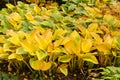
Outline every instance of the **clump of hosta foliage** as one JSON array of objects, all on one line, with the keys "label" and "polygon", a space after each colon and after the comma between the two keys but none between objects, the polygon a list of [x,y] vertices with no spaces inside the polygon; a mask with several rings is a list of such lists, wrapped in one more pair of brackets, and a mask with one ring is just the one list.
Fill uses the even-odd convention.
[{"label": "clump of hosta foliage", "polygon": [[[10,4],[6,4],[7,8],[2,9],[0,12],[0,47],[0,58],[8,61],[10,65],[14,65],[18,69],[24,65],[26,64],[30,69],[32,72],[32,69],[39,71],[44,71],[47,73],[56,72],[60,72],[67,76],[68,74],[68,70],[74,71],[72,70],[78,69],[82,70],[84,66],[84,63],[89,63],[96,64],[100,66],[115,65],[119,66],[120,65],[118,61],[119,61],[120,45],[120,21],[119,19],[120,15],[119,9],[120,9],[119,5],[120,3],[118,3],[114,1],[114,5],[109,2],[104,2],[110,0],[103,0],[102,2],[98,0],[94,1],[91,6],[82,2],[78,2],[78,3],[72,0],[74,2],[68,2],[60,7],[56,6],[52,6],[47,8],[43,7],[39,7],[35,4],[30,4],[30,5],[20,2],[15,6],[14,6]],[[87,64],[87,66],[92,66],[89,64]]]}]

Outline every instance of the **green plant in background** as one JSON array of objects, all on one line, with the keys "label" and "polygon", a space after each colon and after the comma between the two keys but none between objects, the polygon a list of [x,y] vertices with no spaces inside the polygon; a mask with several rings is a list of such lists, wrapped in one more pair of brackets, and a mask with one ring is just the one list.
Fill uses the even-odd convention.
[{"label": "green plant in background", "polygon": [[19,79],[11,74],[8,74],[0,71],[0,80],[17,80]]},{"label": "green plant in background", "polygon": [[100,79],[104,79],[113,80],[119,80],[120,78],[120,68],[119,67],[109,66],[105,68],[101,68],[103,71],[100,72],[102,76],[101,77]]}]

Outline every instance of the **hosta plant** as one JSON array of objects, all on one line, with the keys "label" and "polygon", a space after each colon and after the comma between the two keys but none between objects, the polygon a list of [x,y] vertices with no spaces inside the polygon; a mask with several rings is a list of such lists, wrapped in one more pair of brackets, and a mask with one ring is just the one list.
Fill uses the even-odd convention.
[{"label": "hosta plant", "polygon": [[[103,3],[98,0],[95,2],[95,6],[87,5],[82,2],[78,5],[73,4],[69,7],[67,2],[64,6],[63,4],[60,9],[57,7],[48,9],[44,7],[39,7],[35,4],[30,4],[30,5],[20,2],[15,6],[10,4],[6,4],[7,8],[2,9],[0,12],[0,19],[1,23],[0,28],[0,58],[9,62],[9,65],[15,66],[17,70],[22,69],[26,64],[31,71],[32,72],[34,70],[38,71],[43,74],[48,74],[50,75],[55,72],[59,73],[63,73],[66,77],[68,74],[68,70],[73,71],[77,69],[81,70],[82,71],[84,67],[85,66],[89,66],[88,62],[97,65],[101,66],[114,65],[119,65],[117,61],[119,61],[120,45],[120,38],[119,31],[120,24],[119,15],[113,15],[120,12],[115,10],[119,10],[118,2],[118,4],[112,4],[108,6],[107,5],[103,6],[105,4]],[[116,7],[112,13],[111,11],[112,7]],[[107,10],[107,11],[103,9],[102,8],[108,9]],[[99,4],[101,5],[96,5]]]}]

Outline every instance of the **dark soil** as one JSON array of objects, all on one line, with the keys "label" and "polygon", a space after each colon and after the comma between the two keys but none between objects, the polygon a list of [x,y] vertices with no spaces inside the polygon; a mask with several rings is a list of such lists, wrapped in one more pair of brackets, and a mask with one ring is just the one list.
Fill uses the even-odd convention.
[{"label": "dark soil", "polygon": [[[64,76],[63,74],[59,73],[54,73],[54,74],[50,76],[46,74],[44,75],[40,75],[38,71],[31,72],[26,66],[26,69],[25,69],[18,71],[12,67],[10,68],[12,68],[10,72],[8,69],[8,65],[9,66],[8,62],[4,61],[0,62],[0,73],[1,71],[0,76],[0,80],[7,80],[6,77],[6,76],[10,76],[13,78],[8,80],[91,80],[91,77],[88,75],[87,70],[83,70],[87,72],[81,73],[81,71],[77,70],[76,70],[72,72],[69,71],[68,76]],[[4,74],[6,75],[3,75]]]}]

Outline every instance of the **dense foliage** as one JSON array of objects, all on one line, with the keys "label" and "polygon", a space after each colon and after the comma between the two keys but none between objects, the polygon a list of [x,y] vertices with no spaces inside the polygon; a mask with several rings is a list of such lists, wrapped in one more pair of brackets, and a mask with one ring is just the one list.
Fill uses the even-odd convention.
[{"label": "dense foliage", "polygon": [[120,27],[120,10],[119,12],[120,7],[119,5],[120,3],[114,0],[101,0],[103,1],[95,0],[62,0],[66,3],[59,6],[55,3],[51,5],[46,5],[46,7],[40,7],[39,8],[37,4],[26,4],[22,2],[18,2],[16,6],[15,6],[11,4],[6,4],[7,8],[3,8],[0,12],[0,59],[8,61],[10,65],[14,66],[18,71],[24,67],[26,65],[31,71],[36,70],[46,74],[52,75],[50,74],[54,73],[62,73],[66,76],[68,75],[68,71],[73,71],[77,69],[81,70],[82,72],[85,66],[89,68],[94,68],[95,66],[99,67],[110,66],[119,66],[120,64],[119,59],[120,61],[119,55],[120,57],[120,33],[119,35]]}]

